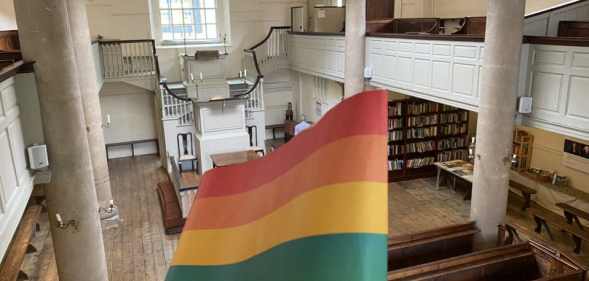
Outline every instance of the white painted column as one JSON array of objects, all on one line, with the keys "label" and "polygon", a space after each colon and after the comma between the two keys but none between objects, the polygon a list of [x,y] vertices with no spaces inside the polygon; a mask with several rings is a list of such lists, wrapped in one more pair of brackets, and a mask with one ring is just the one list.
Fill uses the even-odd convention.
[{"label": "white painted column", "polygon": [[[103,208],[108,208],[112,197],[110,181],[103,129],[102,115],[99,94],[98,84],[96,80],[96,70],[91,47],[91,41],[86,10],[86,2],[78,0],[67,0],[68,5],[70,29],[73,39],[76,63],[78,68],[80,87],[84,109],[90,154],[92,162],[95,185],[99,206]],[[106,216],[110,215],[102,212]]]},{"label": "white painted column", "polygon": [[[80,76],[85,68],[78,68],[70,18],[71,14],[66,0],[41,1],[37,0],[17,0],[15,6],[23,59],[36,62],[34,66],[46,141],[48,146],[49,158],[51,163],[52,181],[46,188],[47,204],[58,272],[60,281],[107,281],[108,277],[104,247],[96,194],[80,85]],[[57,213],[61,218],[65,225],[58,224]]]},{"label": "white painted column", "polygon": [[366,20],[366,0],[346,0],[346,7],[345,38],[345,59],[344,82],[344,93],[347,98],[363,91],[364,89],[365,46]]},{"label": "white painted column", "polygon": [[505,220],[509,188],[508,185],[516,103],[520,55],[522,43],[525,0],[489,0],[488,8],[480,102],[477,129],[477,138],[474,177],[471,207],[471,218],[475,220],[481,231],[482,245],[494,245],[496,238],[497,226]]}]

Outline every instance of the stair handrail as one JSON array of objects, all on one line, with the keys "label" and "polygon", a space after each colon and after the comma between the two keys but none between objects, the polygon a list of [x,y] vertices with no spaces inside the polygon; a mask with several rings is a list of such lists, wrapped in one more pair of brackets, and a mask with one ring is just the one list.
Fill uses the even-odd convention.
[{"label": "stair handrail", "polygon": [[251,88],[243,94],[237,95],[234,97],[247,96],[253,92],[254,92],[261,82],[263,80],[264,76],[261,70],[260,65],[256,51],[257,49],[268,41],[276,30],[282,30],[291,29],[291,26],[272,26],[266,36],[259,42],[255,44],[250,48],[244,49],[244,53],[251,54],[256,72],[257,72],[256,79]]},{"label": "stair handrail", "polygon": [[278,30],[291,29],[291,26],[272,26],[264,39],[258,43],[251,47],[245,50],[254,50],[256,49],[265,43],[269,40],[272,34],[275,30]]}]

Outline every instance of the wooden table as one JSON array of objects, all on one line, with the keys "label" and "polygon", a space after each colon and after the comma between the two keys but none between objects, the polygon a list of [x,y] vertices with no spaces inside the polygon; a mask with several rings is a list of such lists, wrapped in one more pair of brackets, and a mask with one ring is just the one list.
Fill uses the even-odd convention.
[{"label": "wooden table", "polygon": [[[473,164],[463,160],[452,160],[454,161],[441,162],[437,162],[433,164],[437,167],[437,174],[436,187],[439,191],[440,188],[441,172],[445,171],[452,175],[452,186],[455,190],[456,184],[456,179],[459,178],[464,180],[472,184],[473,178]],[[466,201],[469,197],[471,192],[469,190],[465,196]]]},{"label": "wooden table", "polygon": [[211,155],[211,158],[213,163],[213,167],[223,167],[243,163],[263,157],[263,150],[259,149],[252,149],[254,150],[236,151],[238,152],[223,153]]}]

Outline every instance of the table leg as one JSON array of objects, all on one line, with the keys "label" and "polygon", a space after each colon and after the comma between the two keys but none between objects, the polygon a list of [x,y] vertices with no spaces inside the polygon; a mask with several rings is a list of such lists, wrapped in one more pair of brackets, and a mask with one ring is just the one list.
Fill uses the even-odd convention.
[{"label": "table leg", "polygon": [[452,178],[452,189],[455,193],[456,191],[456,176],[453,175]]},{"label": "table leg", "polygon": [[437,168],[437,173],[436,188],[438,190],[440,190],[440,184],[441,170],[438,166]]}]

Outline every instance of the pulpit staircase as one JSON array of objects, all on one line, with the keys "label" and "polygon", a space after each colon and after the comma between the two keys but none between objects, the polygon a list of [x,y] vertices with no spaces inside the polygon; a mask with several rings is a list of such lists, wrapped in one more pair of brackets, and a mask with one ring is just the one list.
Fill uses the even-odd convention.
[{"label": "pulpit staircase", "polygon": [[[123,82],[155,93],[155,99],[157,119],[162,120],[160,129],[160,151],[165,151],[176,154],[176,135],[196,132],[193,102],[187,97],[187,93],[181,86],[170,83],[161,83],[158,58],[154,40],[146,40],[100,40],[93,43],[93,48],[97,70],[97,79],[101,88],[104,83]],[[264,147],[266,119],[264,96],[264,86],[268,84],[270,89],[290,87],[290,83],[288,76],[280,73],[287,73],[289,69],[288,61],[287,38],[290,27],[284,26],[272,27],[264,39],[250,48],[244,50],[242,60],[241,81],[248,87],[232,90],[231,99],[245,99],[246,123],[250,137],[250,146]],[[284,112],[281,108],[274,110]]]}]

